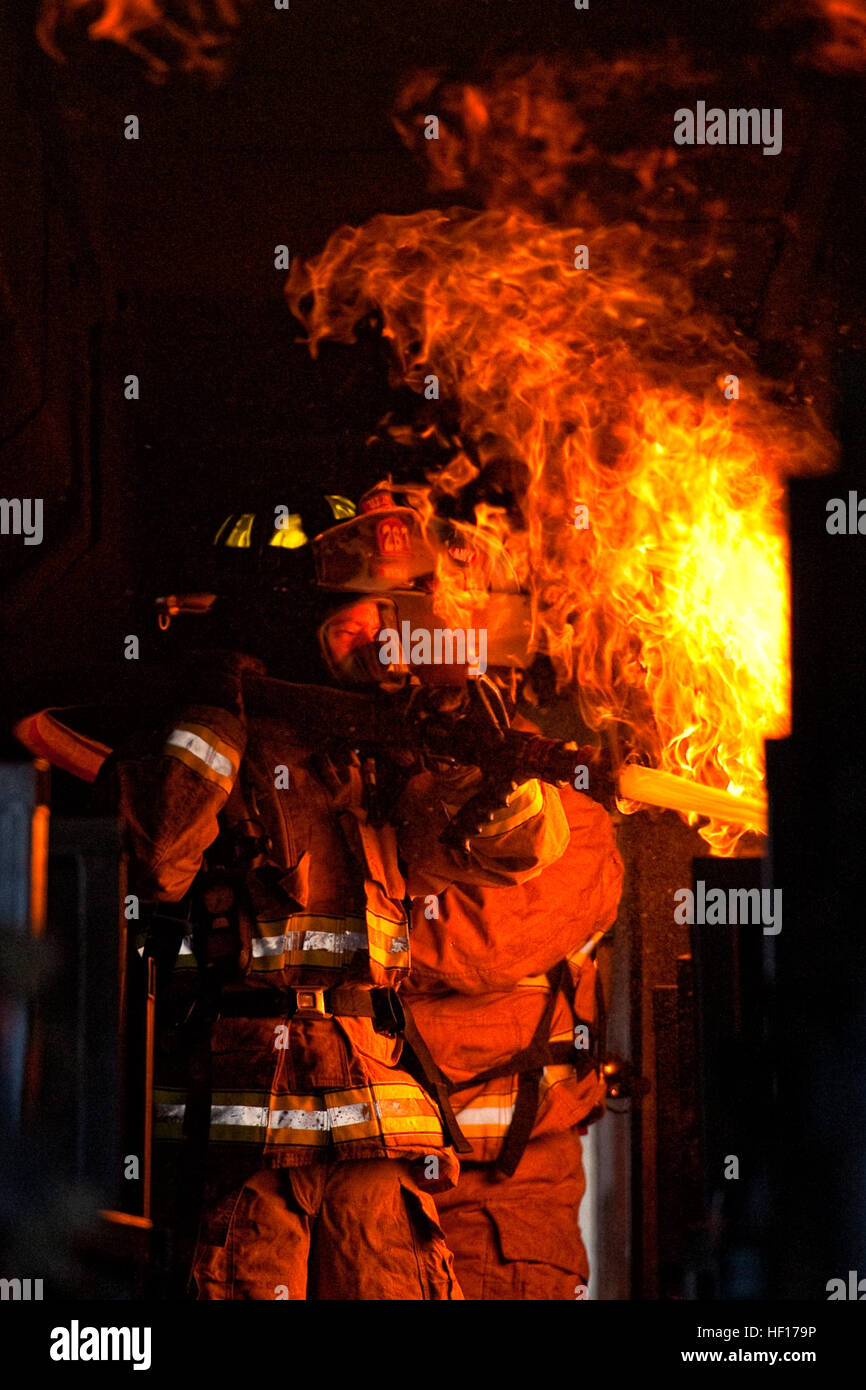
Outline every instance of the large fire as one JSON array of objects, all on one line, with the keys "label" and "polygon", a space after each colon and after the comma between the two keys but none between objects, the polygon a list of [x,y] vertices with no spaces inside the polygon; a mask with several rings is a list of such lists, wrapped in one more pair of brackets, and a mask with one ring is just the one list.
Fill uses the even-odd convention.
[{"label": "large fire", "polygon": [[[504,535],[523,582],[531,593],[535,645],[550,654],[590,726],[625,725],[632,750],[662,769],[741,796],[760,797],[764,777],[763,740],[788,732],[789,700],[787,557],[783,482],[787,475],[826,467],[833,452],[819,423],[779,404],[744,349],[713,315],[697,307],[686,272],[663,268],[664,248],[636,224],[553,226],[522,206],[502,207],[492,207],[376,217],[363,227],[337,230],[317,259],[294,268],[286,287],[290,306],[305,325],[313,353],[324,338],[353,342],[360,322],[375,317],[392,348],[392,381],[422,395],[435,375],[440,397],[400,439],[420,446],[435,419],[450,419],[459,450],[441,478],[433,478],[432,499],[474,478],[489,460],[507,460],[526,472],[519,517],[486,505],[475,519]],[[489,109],[475,88],[467,126],[474,144],[466,162],[476,162]],[[701,832],[717,853],[732,853],[744,830],[711,822]],[[548,190],[561,179],[566,143],[552,140],[563,161],[540,172]]]},{"label": "large fire", "polygon": [[[410,446],[445,435],[455,445],[448,466],[432,478],[431,502],[461,490],[496,460],[524,478],[515,512],[482,505],[475,519],[505,540],[532,602],[534,644],[549,653],[591,727],[624,727],[630,751],[661,769],[747,798],[761,795],[764,740],[787,733],[790,704],[784,478],[828,466],[833,451],[819,423],[780,404],[732,333],[695,301],[690,272],[715,254],[721,207],[703,207],[705,239],[687,254],[648,229],[654,218],[679,216],[700,206],[700,189],[683,173],[669,139],[630,144],[616,135],[636,96],[651,88],[703,95],[709,78],[676,53],[566,66],[541,60],[510,60],[478,84],[423,71],[412,76],[397,97],[393,118],[405,141],[424,154],[434,190],[470,190],[485,207],[377,217],[362,228],[341,228],[314,261],[294,268],[286,290],[294,312],[306,325],[312,352],[325,337],[351,343],[360,322],[374,315],[392,346],[392,381],[424,396],[433,377],[439,396],[400,436]],[[56,58],[77,23],[92,39],[109,38],[138,54],[157,81],[174,68],[220,76],[226,44],[250,0],[42,0],[38,39]],[[789,0],[783,11],[821,15],[828,28],[812,60],[838,70],[863,66],[865,0]],[[701,832],[718,853],[733,853],[743,830],[710,822]],[[467,624],[467,595],[443,588],[439,605]],[[608,206],[607,186],[629,190],[630,213]],[[438,111],[435,139],[425,117]]]}]

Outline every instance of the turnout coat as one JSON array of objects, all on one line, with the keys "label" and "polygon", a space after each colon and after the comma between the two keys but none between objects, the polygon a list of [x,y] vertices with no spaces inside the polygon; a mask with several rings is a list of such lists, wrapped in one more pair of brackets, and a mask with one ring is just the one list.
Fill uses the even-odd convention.
[{"label": "turnout coat", "polygon": [[[183,1000],[183,981],[200,975],[203,950],[210,961],[235,953],[237,969],[222,992],[211,1031],[211,1145],[237,1154],[243,1150],[259,1168],[307,1164],[323,1157],[440,1157],[446,1186],[457,1172],[435,1102],[419,1077],[400,1063],[404,1044],[398,1032],[377,1031],[377,1019],[339,1011],[339,993],[401,988],[411,969],[412,911],[407,881],[425,898],[458,886],[478,903],[533,879],[564,853],[570,836],[557,790],[533,780],[519,787],[463,852],[440,844],[439,835],[478,781],[473,769],[411,777],[382,825],[374,826],[365,807],[364,780],[371,774],[353,753],[339,768],[299,740],[287,721],[247,714],[241,690],[243,659],[234,659],[160,730],[138,736],[108,760],[130,852],[131,888],[152,903],[179,903],[192,888],[224,822],[247,846],[241,886],[219,880],[204,893],[210,915],[205,945],[192,927],[182,935],[172,987],[174,998]],[[187,1094],[182,1030],[170,1029],[157,1058],[154,1137],[169,1141],[181,1139]],[[262,1003],[277,990],[311,1006],[303,1011]]]}]

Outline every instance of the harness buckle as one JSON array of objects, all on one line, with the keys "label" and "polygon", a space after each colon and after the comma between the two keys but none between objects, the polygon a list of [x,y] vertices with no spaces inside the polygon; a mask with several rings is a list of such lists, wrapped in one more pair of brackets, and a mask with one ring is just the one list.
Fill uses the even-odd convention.
[{"label": "harness buckle", "polygon": [[332,1018],[333,1014],[326,1009],[325,999],[326,987],[318,988],[295,988],[295,1016],[310,1017]]}]

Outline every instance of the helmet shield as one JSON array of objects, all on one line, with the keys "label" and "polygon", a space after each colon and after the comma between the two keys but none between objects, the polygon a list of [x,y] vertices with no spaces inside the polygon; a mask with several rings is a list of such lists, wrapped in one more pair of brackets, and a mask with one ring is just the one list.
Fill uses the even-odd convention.
[{"label": "helmet shield", "polygon": [[312,541],[318,583],[322,588],[369,593],[391,589],[412,588],[420,578],[431,573],[435,567],[435,558],[425,537],[419,515],[411,509],[393,507],[370,512],[330,528]]}]

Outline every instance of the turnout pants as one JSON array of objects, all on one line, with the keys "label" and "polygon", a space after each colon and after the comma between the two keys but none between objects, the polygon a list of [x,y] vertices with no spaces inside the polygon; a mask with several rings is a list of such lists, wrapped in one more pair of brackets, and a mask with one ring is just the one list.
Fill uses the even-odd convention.
[{"label": "turnout pants", "polygon": [[572,1300],[585,1297],[589,1263],[578,1226],[578,1212],[585,1189],[580,1140],[575,1131],[546,1135],[530,1141],[512,1178],[496,1178],[492,1164],[463,1162],[457,1187],[435,1197],[447,1244],[453,1253],[455,1268],[465,1300]]},{"label": "turnout pants", "polygon": [[411,1162],[391,1159],[337,1160],[329,1158],[308,1165],[259,1170],[240,1183],[217,1175],[209,1184],[191,1272],[191,1291],[198,1300],[461,1300],[462,1295],[432,1197],[413,1179]]}]

